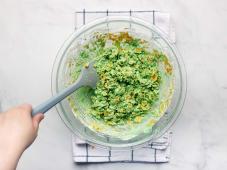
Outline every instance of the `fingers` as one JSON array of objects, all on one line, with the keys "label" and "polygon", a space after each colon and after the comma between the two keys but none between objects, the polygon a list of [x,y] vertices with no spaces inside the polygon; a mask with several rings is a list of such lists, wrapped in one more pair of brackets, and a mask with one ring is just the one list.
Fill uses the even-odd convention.
[{"label": "fingers", "polygon": [[16,114],[21,113],[19,114],[23,113],[22,114],[30,115],[32,110],[32,106],[29,104],[24,104],[17,106],[10,109],[5,112],[5,113]]},{"label": "fingers", "polygon": [[38,130],[40,122],[41,122],[44,117],[44,114],[40,113],[36,114],[32,119],[33,119],[32,122],[33,120],[33,125],[36,131],[37,130]]},{"label": "fingers", "polygon": [[32,109],[32,106],[30,104],[24,103],[26,104],[23,104],[19,106],[17,106],[27,112],[31,113]]},{"label": "fingers", "polygon": [[45,116],[41,113],[36,114],[33,118],[31,114],[32,110],[32,106],[29,104],[23,104],[19,106],[11,109],[8,111],[6,112],[10,113],[14,113],[14,114],[18,113],[22,115],[26,115],[26,117],[32,120],[32,123],[36,131],[38,130],[39,126],[39,125],[41,121],[44,117]]}]

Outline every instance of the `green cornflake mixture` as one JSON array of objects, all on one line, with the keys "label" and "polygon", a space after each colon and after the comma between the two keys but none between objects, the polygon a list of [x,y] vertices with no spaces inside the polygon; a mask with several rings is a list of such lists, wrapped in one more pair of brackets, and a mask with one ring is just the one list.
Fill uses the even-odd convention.
[{"label": "green cornflake mixture", "polygon": [[91,89],[91,110],[90,114],[95,118],[103,121],[110,126],[121,125],[133,122],[140,123],[144,115],[146,115],[151,108],[159,98],[160,92],[160,87],[162,82],[161,67],[164,66],[165,74],[172,75],[172,67],[165,55],[157,50],[152,50],[148,48],[148,43],[142,39],[135,38],[126,32],[117,33],[97,34],[95,38],[92,42],[86,44],[80,53],[71,76],[76,80],[81,69],[81,65],[84,65],[92,59],[96,59],[95,67],[99,77],[99,81],[94,92]]}]

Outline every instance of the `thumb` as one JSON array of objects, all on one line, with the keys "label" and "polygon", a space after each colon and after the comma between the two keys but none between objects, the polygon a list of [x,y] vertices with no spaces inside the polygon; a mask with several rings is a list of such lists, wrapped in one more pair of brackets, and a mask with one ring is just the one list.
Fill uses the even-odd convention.
[{"label": "thumb", "polygon": [[34,116],[32,122],[33,120],[33,123],[35,130],[38,130],[40,122],[41,122],[44,117],[44,114],[40,113],[39,113]]}]

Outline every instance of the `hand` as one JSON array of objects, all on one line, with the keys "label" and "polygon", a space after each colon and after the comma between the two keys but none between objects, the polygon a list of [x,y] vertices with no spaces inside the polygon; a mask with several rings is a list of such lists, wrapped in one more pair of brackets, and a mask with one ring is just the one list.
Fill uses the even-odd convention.
[{"label": "hand", "polygon": [[0,114],[0,166],[0,170],[3,169],[5,170],[10,169],[15,169],[18,161],[21,155],[26,148],[33,143],[37,135],[39,124],[44,117],[45,116],[41,113],[38,114],[33,117],[31,115],[32,108],[30,104],[25,104],[11,109],[5,112]]}]

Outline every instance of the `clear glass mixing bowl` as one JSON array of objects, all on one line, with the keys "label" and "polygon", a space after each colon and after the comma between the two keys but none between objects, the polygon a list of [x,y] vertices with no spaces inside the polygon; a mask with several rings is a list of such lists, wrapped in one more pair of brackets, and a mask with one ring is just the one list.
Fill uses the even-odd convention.
[{"label": "clear glass mixing bowl", "polygon": [[117,16],[113,17],[107,17],[96,20],[87,24],[76,31],[66,40],[57,55],[52,72],[52,94],[54,95],[65,88],[66,81],[68,83],[67,70],[67,63],[70,58],[75,56],[80,48],[86,41],[92,35],[96,32],[119,32],[128,30],[135,33],[151,43],[158,49],[167,55],[173,66],[174,70],[174,92],[171,103],[166,112],[161,118],[153,127],[149,133],[142,133],[137,136],[127,140],[123,140],[118,138],[105,135],[91,130],[83,124],[80,120],[75,117],[69,104],[68,100],[64,100],[56,106],[58,112],[63,121],[72,132],[92,145],[98,146],[106,149],[117,150],[134,149],[144,144],[149,141],[157,138],[164,134],[176,120],[180,113],[183,106],[186,94],[186,74],[183,62],[174,44],[169,41],[167,36],[155,26],[137,18],[131,17],[124,17]]}]

